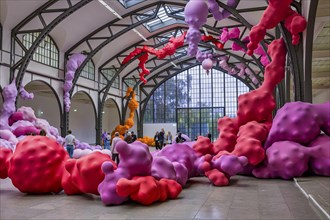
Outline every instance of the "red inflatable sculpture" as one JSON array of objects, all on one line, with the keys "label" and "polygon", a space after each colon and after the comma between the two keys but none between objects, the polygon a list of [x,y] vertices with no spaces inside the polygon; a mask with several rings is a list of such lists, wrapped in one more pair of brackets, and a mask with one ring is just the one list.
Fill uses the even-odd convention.
[{"label": "red inflatable sculpture", "polygon": [[99,196],[99,193],[97,189],[99,184],[104,180],[104,174],[101,169],[103,162],[108,161],[112,163],[114,168],[117,168],[115,163],[111,160],[109,155],[98,152],[94,152],[78,159],[70,159],[66,161],[65,166],[65,171],[63,176],[62,183],[65,193],[69,195],[87,193],[91,193]]},{"label": "red inflatable sculpture", "polygon": [[[264,82],[259,88],[248,93],[241,95],[238,99],[238,109],[236,118],[230,118],[226,117],[219,119],[218,126],[220,131],[219,138],[213,143],[213,150],[216,155],[214,160],[225,154],[232,154],[238,156],[246,156],[250,165],[257,165],[264,159],[265,153],[262,144],[267,136],[271,126],[272,112],[275,107],[275,101],[273,96],[273,92],[276,86],[284,77],[285,71],[284,67],[285,65],[286,49],[283,39],[273,41],[269,46],[268,52],[272,59],[272,62],[266,67],[264,75]],[[212,177],[214,180],[214,173]]]},{"label": "red inflatable sculpture", "polygon": [[258,47],[259,42],[263,40],[267,29],[272,29],[282,21],[285,21],[285,26],[292,35],[292,44],[297,45],[300,39],[299,34],[305,30],[307,23],[304,17],[303,17],[296,12],[291,9],[290,5],[292,2],[292,0],[268,0],[269,4],[267,8],[264,12],[260,21],[257,25],[253,27],[249,35],[250,37],[250,42],[248,45],[248,49],[247,54],[252,55],[254,50]]},{"label": "red inflatable sculpture", "polygon": [[185,31],[181,36],[177,37],[178,38],[171,37],[168,42],[162,49],[158,50],[154,49],[155,48],[145,46],[142,48],[137,48],[132,52],[123,60],[122,65],[126,64],[128,62],[134,57],[142,53],[145,53],[138,58],[140,62],[138,66],[143,70],[140,74],[140,80],[145,83],[147,82],[145,78],[145,76],[149,74],[150,72],[145,66],[146,61],[147,61],[149,56],[148,53],[155,55],[160,59],[162,59],[166,57],[174,54],[177,48],[183,46],[186,33]]},{"label": "red inflatable sculpture", "polygon": [[144,205],[149,205],[156,201],[165,201],[167,198],[172,199],[176,198],[180,193],[182,189],[181,185],[174,180],[166,179],[162,179],[159,181],[154,178],[155,177],[149,176],[136,176],[129,180],[125,178],[121,178],[117,183],[116,191],[118,195],[123,197],[130,196],[131,199],[140,203]]},{"label": "red inflatable sculpture", "polygon": [[7,178],[8,177],[8,173],[9,163],[13,153],[11,149],[6,148],[2,147],[0,147],[0,178],[3,179]]},{"label": "red inflatable sculpture", "polygon": [[[137,48],[133,51],[127,56],[125,58],[122,62],[122,66],[123,65],[127,63],[134,57],[142,53],[145,53],[138,57],[139,61],[138,67],[142,70],[140,74],[140,80],[144,83],[148,82],[145,78],[145,76],[150,74],[150,70],[147,69],[145,65],[149,57],[149,54],[156,55],[158,59],[163,59],[167,56],[170,56],[174,54],[177,49],[178,48],[183,46],[184,44],[184,40],[186,35],[186,31],[180,36],[176,38],[172,37],[171,37],[166,45],[161,49],[155,49],[151,47],[145,46],[142,47],[144,48]],[[210,42],[214,44],[217,48],[222,49],[223,49],[223,43],[216,39],[212,36],[204,36],[206,35],[202,36],[202,40],[206,42]]]},{"label": "red inflatable sculpture", "polygon": [[16,148],[10,160],[8,175],[11,179],[14,186],[24,193],[47,193],[52,192],[57,193],[62,190],[61,179],[63,174],[65,162],[69,157],[64,148],[53,139],[45,136],[27,136],[15,146]]}]

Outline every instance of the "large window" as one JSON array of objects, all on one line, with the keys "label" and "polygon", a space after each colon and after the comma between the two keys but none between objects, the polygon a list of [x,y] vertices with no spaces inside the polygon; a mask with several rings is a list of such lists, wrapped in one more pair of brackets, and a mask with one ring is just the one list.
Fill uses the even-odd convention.
[{"label": "large window", "polygon": [[88,79],[95,80],[95,67],[92,61],[93,60],[89,60],[84,67],[81,73],[81,77],[87,78]]},{"label": "large window", "polygon": [[177,123],[177,129],[193,138],[198,135],[204,135],[208,133],[212,134],[213,141],[218,137],[217,124],[218,119],[224,116],[232,117],[236,117],[237,105],[237,97],[249,91],[249,89],[245,84],[234,77],[226,74],[218,70],[212,69],[210,74],[206,75],[204,70],[200,66],[196,66],[173,77],[157,88],[146,105],[144,116],[144,123]]},{"label": "large window", "polygon": [[[59,64],[59,53],[57,48],[53,40],[48,36],[47,35],[41,43],[40,43],[35,52],[33,55],[33,60],[53,67],[58,68]],[[37,32],[34,32],[36,33],[28,33],[24,35],[23,36],[23,44],[28,50],[32,45],[33,43],[39,35],[41,33]],[[23,57],[24,55],[24,50],[23,52]]]}]

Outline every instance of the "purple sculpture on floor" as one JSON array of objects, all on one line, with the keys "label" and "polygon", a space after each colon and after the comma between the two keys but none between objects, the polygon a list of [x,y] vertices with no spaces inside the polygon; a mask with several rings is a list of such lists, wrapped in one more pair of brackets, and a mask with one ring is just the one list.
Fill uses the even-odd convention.
[{"label": "purple sculpture on floor", "polygon": [[310,163],[309,161],[310,170],[317,175],[330,176],[330,136],[324,134],[319,136],[316,139],[309,143],[308,147],[312,149],[311,154]]},{"label": "purple sculpture on floor", "polygon": [[[330,140],[329,136],[330,126],[330,102],[322,104],[314,104],[299,102],[293,102],[285,104],[278,112],[274,119],[269,135],[265,144],[266,152],[267,156],[263,163],[253,170],[253,174],[257,177],[262,178],[273,178],[280,177],[284,179],[289,179],[300,176],[309,169],[319,175],[330,176]],[[320,135],[321,130],[326,134]]]},{"label": "purple sculpture on floor", "polygon": [[116,148],[120,156],[120,162],[117,169],[115,171],[111,162],[104,162],[102,165],[102,169],[105,174],[105,179],[99,184],[98,188],[99,194],[100,192],[102,202],[107,205],[120,204],[127,200],[130,197],[122,197],[117,194],[116,189],[116,184],[120,178],[132,179],[132,177],[137,176],[151,176],[151,171],[152,157],[149,151],[148,146],[136,140],[133,144],[128,144],[124,141],[117,142]]},{"label": "purple sculpture on floor", "polygon": [[253,170],[253,175],[259,178],[273,178],[280,177],[284,179],[291,179],[294,177],[302,176],[301,175],[308,170],[308,165],[310,150],[298,143],[290,141],[279,141],[281,142],[276,142],[270,147],[266,151],[267,159],[264,160],[263,164],[259,166]]},{"label": "purple sculpture on floor", "polygon": [[299,102],[292,102],[284,105],[277,113],[275,117],[267,139],[265,145],[266,149],[271,146],[274,142],[281,141],[291,141],[299,143],[304,145],[315,139],[319,135],[321,130],[325,132],[328,135],[330,135],[330,102],[322,104],[314,104]]}]

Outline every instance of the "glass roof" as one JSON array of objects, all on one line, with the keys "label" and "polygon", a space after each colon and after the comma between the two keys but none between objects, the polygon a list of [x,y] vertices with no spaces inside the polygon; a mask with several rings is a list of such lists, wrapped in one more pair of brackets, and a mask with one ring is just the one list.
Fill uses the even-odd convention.
[{"label": "glass roof", "polygon": [[128,8],[137,4],[146,0],[117,0],[126,8]]},{"label": "glass roof", "polygon": [[[185,24],[184,20],[174,18],[169,16],[170,15],[180,16],[183,17],[184,15],[183,8],[172,6],[165,5],[165,6],[160,7],[160,8],[156,17],[156,18],[151,21],[147,22],[143,24],[150,32],[152,32],[163,27],[176,23],[180,23]],[[152,15],[154,13],[156,9],[152,9],[152,10],[145,12],[144,14],[148,15]],[[143,20],[145,16],[141,15],[137,15],[139,16],[136,16],[137,20]]]}]

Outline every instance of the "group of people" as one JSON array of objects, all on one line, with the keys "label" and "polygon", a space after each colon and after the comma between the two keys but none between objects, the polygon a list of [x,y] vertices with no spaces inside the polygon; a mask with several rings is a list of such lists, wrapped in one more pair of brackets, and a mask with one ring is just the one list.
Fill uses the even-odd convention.
[{"label": "group of people", "polygon": [[[111,151],[112,155],[112,160],[117,163],[118,166],[120,159],[119,160],[119,155],[116,149],[116,145],[119,140],[121,140],[119,132],[115,132],[115,135],[113,139],[111,141],[111,137],[110,133],[105,134],[107,135],[102,135],[102,139],[104,144],[104,149],[107,149]],[[126,141],[128,143],[132,143],[137,140],[137,136],[132,130],[131,132],[127,131],[126,132],[124,135],[124,141]]]},{"label": "group of people", "polygon": [[160,132],[158,131],[157,130],[154,136],[154,138],[156,150],[160,150],[167,144],[172,144],[172,142],[173,138],[171,133],[169,130],[167,134],[165,134],[165,131],[163,127]]},{"label": "group of people", "polygon": [[[110,133],[107,133],[105,131],[102,135],[102,139],[104,147],[104,149],[106,149],[110,150],[111,141],[111,137]],[[128,143],[132,143],[137,140],[137,135],[133,132],[135,131],[128,132],[130,131],[126,131],[126,133],[124,135],[124,141],[126,141]]]}]

